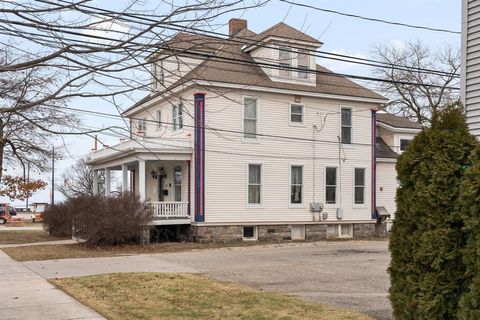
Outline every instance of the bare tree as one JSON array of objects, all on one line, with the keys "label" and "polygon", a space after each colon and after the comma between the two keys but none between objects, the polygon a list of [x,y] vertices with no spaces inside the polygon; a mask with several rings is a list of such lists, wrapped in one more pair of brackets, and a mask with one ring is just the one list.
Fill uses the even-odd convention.
[{"label": "bare tree", "polygon": [[435,118],[449,105],[459,101],[459,93],[455,88],[459,83],[460,54],[459,50],[446,45],[437,51],[433,51],[420,41],[406,43],[400,46],[379,46],[375,48],[374,53],[376,59],[384,63],[385,67],[376,67],[375,76],[388,81],[382,83],[382,88],[391,101],[387,107],[390,112],[410,118],[421,124],[427,125]]},{"label": "bare tree", "polygon": [[[61,176],[60,182],[56,184],[57,190],[63,194],[67,199],[71,199],[80,196],[93,195],[93,171],[90,166],[87,165],[84,159],[81,159],[64,172]],[[99,170],[99,177],[98,175],[99,183],[99,193],[102,194],[104,193],[104,189],[105,177],[103,172]]]}]

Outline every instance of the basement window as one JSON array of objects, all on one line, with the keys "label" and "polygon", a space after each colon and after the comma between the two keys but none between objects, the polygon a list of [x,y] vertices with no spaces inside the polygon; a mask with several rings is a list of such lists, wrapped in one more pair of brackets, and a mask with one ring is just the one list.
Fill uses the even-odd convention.
[{"label": "basement window", "polygon": [[353,236],[353,224],[341,224],[340,223],[338,232],[339,238],[352,238]]},{"label": "basement window", "polygon": [[243,229],[243,240],[257,240],[257,227],[255,226],[244,226]]}]

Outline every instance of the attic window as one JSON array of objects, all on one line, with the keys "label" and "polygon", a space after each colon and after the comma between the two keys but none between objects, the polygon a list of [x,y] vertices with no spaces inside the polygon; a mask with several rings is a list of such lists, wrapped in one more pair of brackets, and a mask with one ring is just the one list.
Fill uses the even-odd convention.
[{"label": "attic window", "polygon": [[291,57],[289,48],[285,47],[280,47],[279,50],[279,66],[281,67],[279,71],[279,75],[282,77],[289,77],[290,75],[291,61]]},{"label": "attic window", "polygon": [[159,89],[163,83],[164,81],[164,71],[163,60],[159,60],[153,63],[153,79],[154,87],[155,89]]},{"label": "attic window", "polygon": [[298,52],[298,78],[308,79],[308,75],[307,71],[309,68],[309,56],[307,55],[307,51],[303,50]]}]

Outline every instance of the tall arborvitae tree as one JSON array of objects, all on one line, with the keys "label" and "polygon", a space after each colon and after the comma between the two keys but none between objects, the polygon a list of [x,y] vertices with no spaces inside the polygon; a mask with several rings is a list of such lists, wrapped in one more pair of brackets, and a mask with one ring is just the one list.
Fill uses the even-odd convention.
[{"label": "tall arborvitae tree", "polygon": [[474,319],[480,319],[480,147],[477,147],[472,157],[472,165],[467,169],[461,186],[460,197],[460,214],[464,222],[464,228],[467,238],[467,244],[463,254],[464,262],[466,267],[465,280],[469,284],[468,292],[464,294],[460,302],[458,318],[467,320]]},{"label": "tall arborvitae tree", "polygon": [[464,237],[462,231],[462,224],[459,213],[454,209],[458,206],[460,185],[466,166],[469,162],[469,156],[476,145],[476,140],[470,135],[460,108],[451,106],[438,118],[432,120],[432,127],[424,130],[417,136],[400,157],[397,164],[398,179],[400,183],[396,198],[397,202],[397,210],[391,236],[390,249],[392,258],[389,270],[391,280],[390,297],[396,319],[456,319],[459,298],[465,287],[463,278],[465,270],[460,249],[464,246]]}]

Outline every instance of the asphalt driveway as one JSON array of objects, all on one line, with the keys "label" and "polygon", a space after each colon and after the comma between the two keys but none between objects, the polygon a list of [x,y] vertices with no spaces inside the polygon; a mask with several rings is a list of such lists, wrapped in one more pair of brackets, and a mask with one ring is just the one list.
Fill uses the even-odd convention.
[{"label": "asphalt driveway", "polygon": [[106,258],[72,259],[30,262],[23,263],[29,268],[46,278],[76,276],[112,272],[153,271],[164,272],[199,272],[216,279],[240,283],[266,290],[291,294],[307,300],[355,309],[366,313],[377,319],[391,319],[391,308],[388,299],[389,278],[386,271],[389,263],[388,241],[341,241],[335,242],[296,243],[247,247],[228,248],[172,253]]}]

